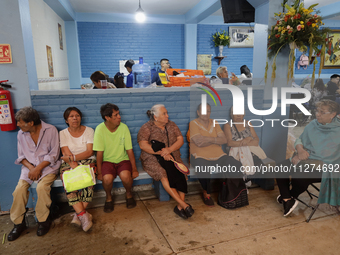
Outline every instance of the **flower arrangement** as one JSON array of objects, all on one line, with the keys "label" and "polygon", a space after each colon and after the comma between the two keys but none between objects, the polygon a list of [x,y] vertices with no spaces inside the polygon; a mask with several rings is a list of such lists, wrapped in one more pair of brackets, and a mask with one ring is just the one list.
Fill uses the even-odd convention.
[{"label": "flower arrangement", "polygon": [[[287,80],[290,80],[293,76],[295,57],[295,50],[296,48],[303,52],[307,52],[309,45],[309,61],[314,52],[321,57],[321,61],[323,61],[325,54],[325,49],[327,33],[331,30],[327,28],[319,28],[324,24],[322,21],[322,17],[316,13],[312,13],[316,10],[313,8],[319,4],[312,5],[306,9],[303,3],[300,4],[300,0],[296,0],[292,6],[284,5],[288,12],[276,13],[274,15],[276,19],[276,24],[271,27],[268,38],[268,58],[273,59],[272,70],[272,83],[274,82],[275,78],[276,63],[275,62],[277,54],[285,47],[289,45],[290,49],[288,69]],[[314,66],[313,70],[312,83],[313,85],[314,78],[316,61],[314,61]],[[268,61],[266,67],[265,80],[267,79]],[[320,64],[319,75],[321,74],[321,66]]]},{"label": "flower arrangement", "polygon": [[228,32],[224,30],[221,29],[221,32],[216,32],[216,33],[212,35],[214,44],[215,44],[215,47],[222,45],[223,46],[229,46],[230,41],[230,37],[228,36]]}]

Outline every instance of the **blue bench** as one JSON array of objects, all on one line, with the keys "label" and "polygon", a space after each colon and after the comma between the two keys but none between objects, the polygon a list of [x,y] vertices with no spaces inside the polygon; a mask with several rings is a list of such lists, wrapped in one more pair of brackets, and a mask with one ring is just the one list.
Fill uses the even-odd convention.
[{"label": "blue bench", "polygon": [[[154,181],[153,179],[153,184],[156,195],[159,199],[161,201],[169,201],[170,197],[163,187],[160,181]],[[32,199],[34,209],[36,205],[37,196],[36,189],[37,185],[37,181],[34,181],[30,187],[30,192]],[[138,177],[134,179],[134,181],[151,179],[151,178],[142,168],[138,168],[139,173]],[[62,181],[59,176],[58,177],[51,186],[52,188],[56,188],[63,187],[63,185]],[[118,175],[116,179],[115,177],[114,183],[121,183],[121,180]],[[96,180],[96,185],[102,183],[102,181],[98,180]]]},{"label": "blue bench", "polygon": [[[162,185],[161,181],[157,181],[153,180],[153,185],[156,195],[159,199],[161,201],[168,201],[170,200],[170,196],[166,191]],[[32,195],[33,205],[35,209],[37,195],[36,192],[37,181],[35,181],[30,187],[30,192]],[[134,179],[134,181],[150,179],[152,178],[142,169],[144,168],[138,168],[139,173],[138,177]],[[63,184],[59,176],[58,177],[51,186],[52,188],[63,187]],[[197,178],[195,171],[193,167],[190,167],[189,181],[192,180],[196,180]],[[267,158],[263,160],[263,161],[265,165],[275,165],[275,161],[269,158]],[[118,177],[113,181],[116,183],[120,183],[121,181],[119,177]],[[97,185],[103,183],[99,180],[97,180]],[[186,165],[188,166],[187,162]]]}]

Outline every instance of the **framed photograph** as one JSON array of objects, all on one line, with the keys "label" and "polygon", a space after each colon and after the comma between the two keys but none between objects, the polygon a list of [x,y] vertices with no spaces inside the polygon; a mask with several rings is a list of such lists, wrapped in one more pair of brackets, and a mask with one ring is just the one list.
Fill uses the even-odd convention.
[{"label": "framed photograph", "polygon": [[47,54],[48,66],[49,73],[49,77],[54,77],[53,63],[52,56],[52,52],[51,47],[46,45]]},{"label": "framed photograph", "polygon": [[63,50],[63,41],[62,32],[62,28],[60,24],[58,22],[58,29],[59,37],[59,41],[60,49]]},{"label": "framed photograph", "polygon": [[246,26],[230,26],[229,29],[230,43],[229,48],[240,47],[253,47],[254,45],[254,27]]},{"label": "framed photograph", "polygon": [[340,30],[332,30],[332,32],[328,34],[328,39],[326,44],[325,57],[323,65],[323,69],[339,69],[340,67]]}]

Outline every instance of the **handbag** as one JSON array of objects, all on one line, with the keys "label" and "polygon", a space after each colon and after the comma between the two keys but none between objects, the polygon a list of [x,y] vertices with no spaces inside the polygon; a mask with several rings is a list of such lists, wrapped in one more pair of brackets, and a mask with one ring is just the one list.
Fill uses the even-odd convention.
[{"label": "handbag", "polygon": [[75,168],[70,170],[63,173],[63,179],[64,187],[67,192],[71,192],[76,190],[80,190],[96,184],[96,181],[94,173],[92,167],[91,169],[89,165],[80,165]]},{"label": "handbag", "polygon": [[222,186],[218,196],[218,204],[226,209],[233,209],[249,205],[247,190],[244,182],[243,179],[237,178],[239,179],[229,178],[227,179],[226,179],[222,182]]}]

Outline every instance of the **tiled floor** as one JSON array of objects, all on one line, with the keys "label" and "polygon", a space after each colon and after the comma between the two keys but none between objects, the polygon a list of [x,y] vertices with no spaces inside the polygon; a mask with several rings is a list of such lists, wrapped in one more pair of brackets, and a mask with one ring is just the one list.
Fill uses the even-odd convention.
[{"label": "tiled floor", "polygon": [[[227,210],[217,205],[210,207],[205,206],[202,202],[200,194],[187,196],[187,201],[195,208],[195,213],[191,219],[183,220],[173,213],[175,203],[172,199],[170,202],[160,202],[156,199],[138,200],[136,209],[126,209],[125,204],[116,204],[113,212],[109,214],[104,213],[102,207],[88,209],[93,216],[94,225],[91,230],[87,233],[69,224],[72,218],[71,214],[64,215],[54,221],[52,229],[46,236],[36,237],[36,227],[33,223],[22,236],[12,243],[7,241],[0,245],[0,254],[75,254],[181,254],[185,255],[194,254],[304,254],[339,254],[340,246],[339,240],[340,218],[335,211],[330,209],[328,205],[321,205],[309,224],[304,221],[312,210],[300,203],[289,218],[283,217],[282,205],[276,203],[277,188],[273,191],[265,191],[259,188],[254,188],[249,191],[249,206],[233,210]],[[0,217],[0,234],[9,233],[12,227],[8,214]],[[315,203],[315,198],[311,202],[306,193],[300,196],[304,201]],[[217,194],[213,194],[216,202]],[[137,198],[143,195],[137,193]]]}]

